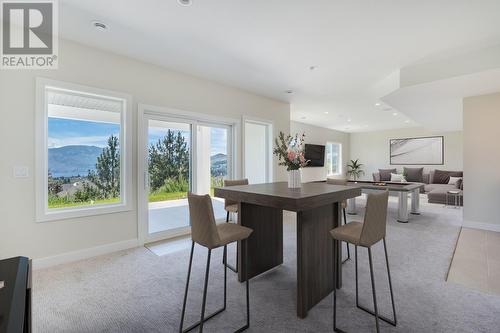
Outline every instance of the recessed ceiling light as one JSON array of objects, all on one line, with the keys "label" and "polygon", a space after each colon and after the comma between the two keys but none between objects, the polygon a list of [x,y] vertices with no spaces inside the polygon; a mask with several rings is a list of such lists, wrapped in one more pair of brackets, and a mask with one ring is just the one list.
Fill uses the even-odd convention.
[{"label": "recessed ceiling light", "polygon": [[108,29],[108,25],[101,21],[92,21],[92,25],[96,30],[100,31],[104,31]]},{"label": "recessed ceiling light", "polygon": [[347,122],[351,122],[352,120],[353,119],[349,118],[348,117]]},{"label": "recessed ceiling light", "polygon": [[294,93],[293,92],[293,90],[286,90],[285,93],[290,94]]},{"label": "recessed ceiling light", "polygon": [[405,123],[410,123],[410,120],[405,120]]},{"label": "recessed ceiling light", "polygon": [[381,103],[377,102],[376,104],[375,102],[375,106],[379,107],[380,105],[381,107]]},{"label": "recessed ceiling light", "polygon": [[329,114],[329,112],[327,111],[325,111],[324,114]]},{"label": "recessed ceiling light", "polygon": [[393,112],[392,114],[393,116],[397,116],[399,114],[397,112]]},{"label": "recessed ceiling light", "polygon": [[180,5],[184,6],[188,6],[192,5],[192,0],[177,0]]},{"label": "recessed ceiling light", "polygon": [[310,66],[309,69],[311,71],[315,70],[317,67],[318,66]]}]

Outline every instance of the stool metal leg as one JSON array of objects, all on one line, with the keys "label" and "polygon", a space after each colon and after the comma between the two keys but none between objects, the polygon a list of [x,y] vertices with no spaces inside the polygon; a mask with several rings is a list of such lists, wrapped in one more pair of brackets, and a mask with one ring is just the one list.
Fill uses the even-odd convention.
[{"label": "stool metal leg", "polygon": [[195,242],[193,240],[190,255],[187,278],[184,297],[182,310],[181,317],[180,325],[179,329],[179,333],[183,333],[183,325],[186,305],[188,292],[190,277],[192,265],[193,255]]},{"label": "stool metal leg", "polygon": [[376,324],[376,329],[377,333],[379,332],[379,320],[377,303],[376,296],[375,280],[374,279],[373,265],[372,258],[371,247],[369,247],[368,250],[369,260],[370,272],[372,288],[373,299],[374,307],[374,312]]},{"label": "stool metal leg", "polygon": [[203,332],[203,327],[205,319],[204,320],[205,313],[206,299],[208,283],[209,275],[210,264],[211,254],[211,249],[208,249],[208,254],[207,259],[206,270],[204,286],[203,296],[201,314],[201,318],[200,322],[199,331],[201,333]]},{"label": "stool metal leg", "polygon": [[[223,307],[211,314],[206,317],[204,315],[204,309],[202,310],[203,314],[202,316],[202,320],[195,323],[188,327],[189,328],[183,329],[183,328],[187,298],[191,271],[194,248],[195,243],[193,241],[191,250],[189,266],[185,292],[181,317],[181,320],[179,329],[179,333],[186,333],[191,331],[197,327],[203,325],[199,325],[205,322],[222,312],[226,309],[226,304],[227,300],[226,296],[227,282],[227,271],[225,267],[224,275],[224,303]],[[211,250],[209,250],[209,255],[207,259],[207,267],[206,276],[208,276],[209,265],[210,261],[210,254]],[[204,290],[204,298],[202,308],[205,303],[206,299],[206,287]],[[206,278],[206,283],[208,280]]]},{"label": "stool metal leg", "polygon": [[[238,255],[236,255],[236,265],[235,267],[227,263],[227,256],[225,257],[223,257],[223,264],[229,268],[231,270],[236,273],[238,273]],[[226,219],[226,223],[229,223],[229,219],[230,213],[231,212],[227,211]]]},{"label": "stool metal leg", "polygon": [[[392,287],[392,283],[390,275],[389,265],[386,246],[384,237],[384,248],[386,257],[386,261],[388,272],[389,284],[394,318],[393,320],[381,315],[377,314],[379,319],[393,326],[397,325],[396,319],[396,315],[395,306]],[[356,296],[356,306],[360,309],[370,314],[375,316],[376,314],[375,312],[359,304],[359,300],[358,277],[358,269],[357,250],[357,246],[355,246],[355,274]],[[372,280],[372,286],[374,286],[374,282]],[[371,251],[369,248],[369,255]]]},{"label": "stool metal leg", "polygon": [[392,324],[394,326],[398,325],[397,324],[396,312],[394,298],[392,285],[391,276],[390,272],[388,255],[387,250],[385,237],[384,236],[383,241],[384,249],[386,262],[390,291],[392,305],[393,313],[393,319],[394,317],[393,323],[389,323]]},{"label": "stool metal leg", "polygon": [[246,303],[247,307],[246,312],[246,324],[242,327],[235,331],[235,333],[243,332],[244,331],[249,328],[250,324],[250,316],[249,295],[249,289],[248,268],[248,239],[246,239],[245,241],[244,239],[245,253],[245,264],[244,262],[245,268],[246,292]]},{"label": "stool metal leg", "polygon": [[[223,307],[211,314],[205,317],[205,309],[209,276],[211,253],[211,249],[208,250],[205,278],[204,285],[202,305],[201,315],[201,319],[197,322],[185,329],[183,327],[189,284],[192,267],[192,263],[195,243],[192,242],[188,273],[184,298],[181,316],[181,320],[179,329],[179,333],[186,333],[191,331],[197,327],[199,327],[199,332],[203,332],[203,326],[205,322],[222,312],[226,309],[227,301],[227,266],[224,266],[224,302]],[[250,321],[249,296],[249,279],[246,279],[246,290],[247,316],[246,325],[235,331],[235,333],[244,331],[249,327]],[[245,258],[246,278],[248,273],[248,251],[244,251],[246,252]],[[224,248],[223,257],[227,257],[227,244]],[[245,245],[247,248],[247,240],[245,240]]]},{"label": "stool metal leg", "polygon": [[[336,265],[333,265],[333,314],[333,331],[335,332],[342,333],[346,333],[346,332],[336,326],[336,313],[337,309],[336,284],[337,269]],[[336,252],[337,247],[338,246],[334,245],[334,252],[335,250],[334,256],[337,256]]]},{"label": "stool metal leg", "polygon": [[[347,258],[341,263],[343,264],[347,261],[351,259],[350,252],[350,250],[349,243],[345,242],[347,250]],[[344,207],[343,209],[344,225],[347,224],[346,211],[346,210]]]}]

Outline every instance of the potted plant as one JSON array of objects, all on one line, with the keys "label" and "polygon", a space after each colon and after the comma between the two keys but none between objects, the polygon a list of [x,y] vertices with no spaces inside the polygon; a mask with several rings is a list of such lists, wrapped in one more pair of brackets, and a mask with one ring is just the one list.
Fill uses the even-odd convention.
[{"label": "potted plant", "polygon": [[300,169],[308,164],[309,161],[306,160],[304,156],[304,144],[305,134],[292,136],[291,134],[286,135],[280,131],[279,136],[275,140],[275,146],[272,153],[277,156],[279,160],[279,165],[286,166],[288,173],[288,188],[301,188],[301,178]]},{"label": "potted plant", "polygon": [[347,175],[353,178],[354,181],[358,180],[358,179],[360,175],[364,175],[364,172],[361,167],[364,165],[360,163],[359,164],[359,159],[355,159],[357,160],[350,160],[349,164],[347,166]]}]

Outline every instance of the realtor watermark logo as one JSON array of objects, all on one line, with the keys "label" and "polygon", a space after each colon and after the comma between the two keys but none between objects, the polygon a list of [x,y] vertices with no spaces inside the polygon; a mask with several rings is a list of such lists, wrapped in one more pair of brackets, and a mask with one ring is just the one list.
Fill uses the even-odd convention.
[{"label": "realtor watermark logo", "polygon": [[58,4],[56,0],[9,1],[4,0],[1,3],[2,32],[1,35],[1,56],[0,69],[57,69],[58,65]]}]

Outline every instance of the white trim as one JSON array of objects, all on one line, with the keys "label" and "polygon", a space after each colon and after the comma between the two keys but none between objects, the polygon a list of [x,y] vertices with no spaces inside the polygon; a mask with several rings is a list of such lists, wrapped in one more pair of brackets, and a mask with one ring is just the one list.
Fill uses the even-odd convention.
[{"label": "white trim", "polygon": [[[133,210],[134,194],[132,187],[132,126],[132,95],[76,84],[37,77],[36,82],[35,146],[36,171],[35,175],[36,222],[44,222],[72,218],[128,211]],[[120,184],[120,192],[121,202],[116,204],[107,204],[59,209],[48,209],[47,177],[48,169],[48,134],[47,121],[48,113],[46,99],[46,95],[48,87],[64,91],[80,93],[87,95],[119,100],[124,103],[124,110],[121,114],[120,133],[120,145],[121,149],[120,160],[121,173]]]},{"label": "white trim", "polygon": [[53,256],[46,257],[37,259],[33,259],[33,265],[34,269],[41,269],[72,262],[90,258],[119,251],[137,247],[140,246],[137,238],[128,240],[112,243],[79,250],[75,251],[68,252]]},{"label": "white trim", "polygon": [[475,229],[479,229],[491,231],[500,232],[500,225],[498,224],[493,224],[478,222],[471,221],[467,221],[463,220],[462,227],[470,228]]},{"label": "white trim", "polygon": [[273,121],[271,120],[261,118],[246,116],[242,116],[241,134],[241,168],[243,177],[247,178],[245,168],[245,123],[251,123],[265,125],[267,128],[266,134],[267,150],[266,154],[267,159],[266,182],[269,183],[273,182],[274,176],[273,149],[273,142],[275,135],[274,130],[275,126]]}]

